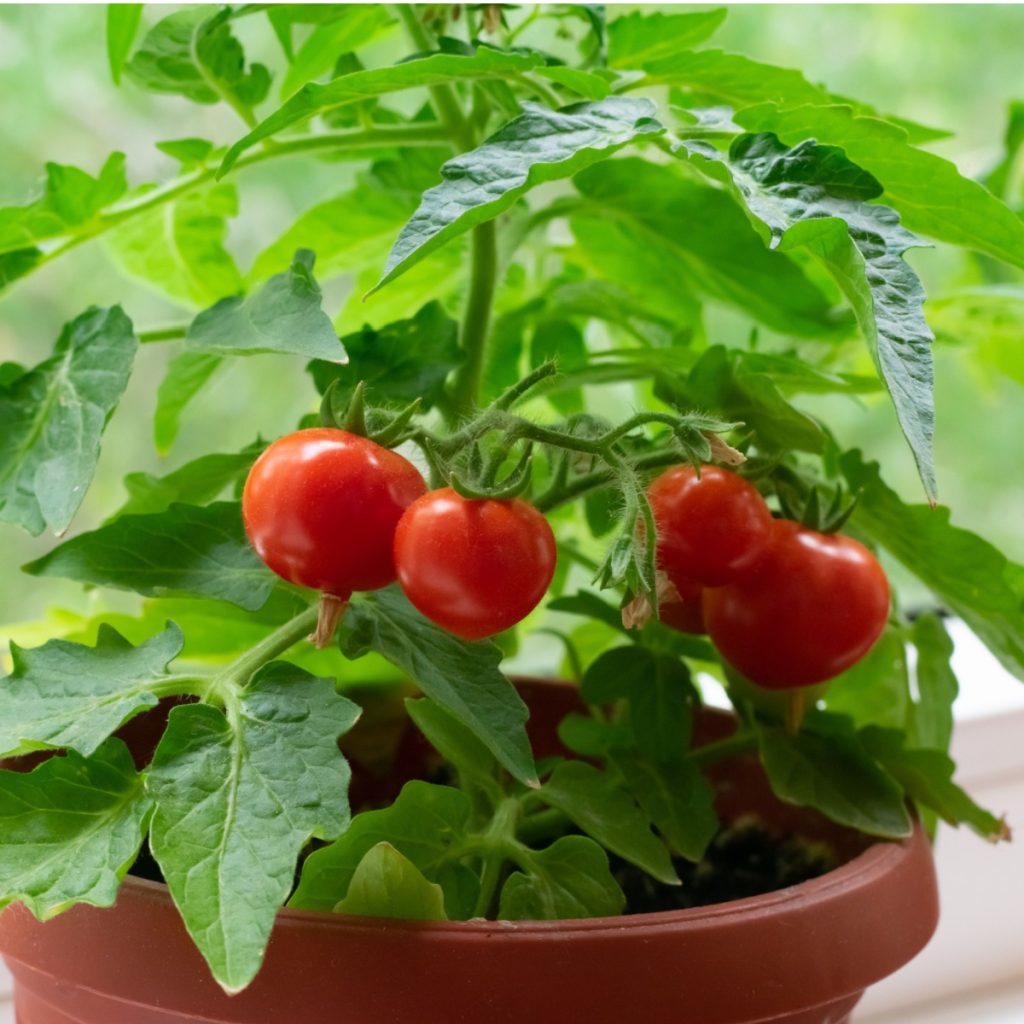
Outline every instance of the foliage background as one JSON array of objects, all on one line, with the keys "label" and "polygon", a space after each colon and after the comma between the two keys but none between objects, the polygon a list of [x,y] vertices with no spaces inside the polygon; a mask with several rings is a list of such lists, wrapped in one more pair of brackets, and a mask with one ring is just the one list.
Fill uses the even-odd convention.
[{"label": "foliage background", "polygon": [[[972,176],[981,176],[1001,158],[1008,104],[1020,97],[1019,40],[1024,37],[1024,6],[791,6],[733,6],[714,44],[762,61],[801,68],[810,80],[956,134],[932,146]],[[194,135],[228,141],[239,137],[239,124],[226,106],[198,107],[181,98],[143,92],[129,81],[115,89],[107,66],[101,5],[17,6],[0,7],[0,134],[3,140],[0,206],[23,201],[35,191],[43,162],[54,158],[94,171],[112,149],[126,152],[131,184],[173,176],[175,164],[152,146],[160,139]],[[1014,560],[1024,560],[1024,456],[1024,336],[1011,334],[998,354],[1003,373],[989,364],[993,349],[943,336],[936,348],[937,462],[941,499],[953,508],[954,522],[982,533]],[[97,476],[73,527],[76,532],[93,527],[123,499],[121,479],[127,469],[166,472],[211,446],[226,452],[250,442],[257,421],[266,437],[288,430],[309,403],[309,384],[297,360],[270,355],[235,360],[191,407],[182,432],[167,458],[158,457],[150,440],[156,389],[170,354],[166,346],[146,345],[140,350],[133,379],[105,439]],[[49,266],[0,299],[0,359],[35,364],[48,353],[62,323],[89,304],[108,305],[123,300],[139,329],[184,319],[180,311],[121,278],[95,242]],[[231,224],[227,243],[243,270],[302,210],[347,188],[353,174],[347,164],[301,159],[259,165],[244,172],[245,213]],[[920,486],[888,401],[881,393],[858,406],[846,399],[800,401],[809,411],[824,411],[843,444],[858,444],[887,467],[887,477],[908,500],[920,501]],[[92,599],[74,583],[21,576],[16,567],[52,547],[54,539],[6,529],[0,551],[0,623],[33,619],[54,602],[83,611]],[[933,298],[981,281],[978,260],[948,250],[912,250],[909,258]],[[251,59],[277,63],[277,45],[263,19],[242,19],[236,29]],[[374,43],[372,52],[382,63],[394,59],[400,46],[397,28]],[[327,284],[327,311],[337,311],[349,289],[345,281]],[[137,598],[105,594],[104,605],[132,607]],[[721,339],[737,328],[724,315],[715,325]],[[1006,280],[1024,288],[1024,275],[1002,267]],[[170,10],[149,8],[144,17],[145,27]],[[1024,203],[1019,177],[1013,206]]]}]

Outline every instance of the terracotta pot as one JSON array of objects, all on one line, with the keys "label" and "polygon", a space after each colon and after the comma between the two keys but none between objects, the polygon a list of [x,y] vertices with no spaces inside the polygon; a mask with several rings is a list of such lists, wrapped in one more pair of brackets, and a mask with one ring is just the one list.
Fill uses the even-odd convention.
[{"label": "terracotta pot", "polygon": [[[567,1022],[673,1024],[843,1024],[866,987],[898,969],[924,947],[937,925],[937,895],[929,843],[920,827],[904,843],[869,843],[809,812],[784,806],[771,796],[754,758],[739,758],[716,770],[721,809],[728,818],[753,809],[771,822],[833,841],[848,862],[817,879],[769,894],[703,908],[614,918],[550,922],[425,923],[325,915],[287,910],[280,912],[263,969],[251,988],[230,998],[216,986],[180,922],[165,886],[129,877],[113,910],[78,907],[42,925],[18,905],[0,915],[0,947],[13,974],[18,1024],[416,1024],[563,1024]],[[576,700],[565,688],[524,681],[522,689],[534,712],[537,748],[551,750],[554,723]],[[722,713],[709,713],[699,725],[705,739],[727,734],[733,726]]]}]

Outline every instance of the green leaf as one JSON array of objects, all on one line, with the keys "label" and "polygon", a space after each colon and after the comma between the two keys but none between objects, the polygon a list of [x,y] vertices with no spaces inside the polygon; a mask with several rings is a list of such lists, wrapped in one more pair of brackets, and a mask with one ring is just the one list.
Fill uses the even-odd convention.
[{"label": "green leaf", "polygon": [[149,596],[187,594],[222,599],[252,611],[262,607],[275,585],[275,577],[262,563],[246,539],[238,502],[218,502],[202,507],[174,503],[166,511],[151,515],[126,515],[98,529],[75,537],[23,568],[30,575],[56,577],[129,590]]},{"label": "green leaf", "polygon": [[406,784],[391,806],[357,815],[341,837],[331,845],[315,851],[305,860],[299,884],[289,903],[293,908],[329,912],[344,898],[361,861],[379,843],[389,843],[429,879],[435,879],[454,846],[464,839],[469,824],[471,809],[468,797],[460,790],[413,780]]},{"label": "green leaf", "polygon": [[956,764],[946,754],[937,750],[905,749],[905,734],[898,730],[871,727],[861,731],[860,736],[865,749],[892,775],[915,801],[933,810],[946,822],[957,827],[964,823],[982,837],[992,842],[1010,839],[1010,833],[1005,821],[980,807],[952,779]]},{"label": "green leaf", "polygon": [[166,686],[168,664],[180,653],[184,641],[180,630],[170,622],[164,631],[135,648],[110,626],[100,626],[95,648],[56,639],[29,651],[11,643],[12,673],[0,681],[0,756],[13,756],[44,748],[71,748],[87,758],[128,719],[157,704],[160,698],[172,692]]},{"label": "green leaf", "polygon": [[154,92],[182,95],[196,103],[213,104],[223,100],[235,108],[246,110],[266,98],[270,85],[270,75],[265,65],[253,63],[246,72],[243,49],[230,30],[231,9],[225,7],[211,14],[210,8],[201,6],[168,14],[150,30],[125,68],[126,73],[140,86]]},{"label": "green leaf", "polygon": [[715,791],[692,761],[683,759],[657,763],[629,752],[617,751],[612,754],[612,763],[621,774],[629,791],[666,841],[673,853],[695,862],[699,862],[720,827],[715,808]]},{"label": "green leaf", "polygon": [[1017,170],[1018,158],[1024,142],[1024,101],[1010,101],[1007,124],[1004,136],[1004,156],[995,167],[984,177],[983,182],[989,191],[998,196],[1011,205],[1019,204],[1021,197],[1019,193],[1020,179]]},{"label": "green leaf", "polygon": [[144,283],[160,294],[193,308],[201,308],[226,295],[242,291],[242,281],[233,258],[224,246],[228,219],[238,215],[237,195],[233,186],[222,184],[183,195],[126,221],[105,236],[105,245],[113,260],[123,273]]},{"label": "green leaf", "polygon": [[394,22],[384,4],[353,4],[342,7],[337,17],[316,26],[295,54],[282,82],[280,92],[282,98],[288,98],[300,88],[333,68],[339,54],[353,51],[365,45]]},{"label": "green leaf", "polygon": [[959,690],[958,680],[951,667],[953,644],[941,619],[929,613],[918,616],[911,629],[911,638],[917,652],[915,672],[919,700],[915,709],[915,725],[914,736],[918,746],[943,751],[948,750],[953,730],[953,706]]},{"label": "green leaf", "polygon": [[727,9],[719,8],[714,10],[678,14],[648,13],[637,11],[610,21],[608,25],[608,66],[632,70],[645,67],[655,61],[678,54],[708,40],[726,18]]},{"label": "green leaf", "polygon": [[43,255],[41,250],[36,247],[29,247],[0,254],[0,292],[13,282],[29,274],[40,264]]},{"label": "green leaf", "polygon": [[369,850],[355,870],[345,898],[334,907],[334,912],[343,914],[432,921],[446,920],[442,887],[428,881],[418,869],[393,846],[386,842],[381,842]]},{"label": "green leaf", "polygon": [[547,604],[550,610],[597,619],[617,631],[631,635],[622,623],[621,610],[605,601],[593,592],[580,590],[576,594],[559,597]]},{"label": "green leaf", "polygon": [[559,65],[539,67],[532,73],[536,76],[553,81],[587,99],[598,100],[603,99],[610,94],[611,88],[605,79],[594,73]]},{"label": "green leaf", "polygon": [[492,642],[465,642],[434,625],[417,612],[396,586],[362,595],[352,603],[343,621],[342,652],[352,659],[372,649],[405,671],[424,693],[466,726],[517,779],[528,785],[536,785],[536,773],[525,724],[529,712],[513,686],[498,669],[502,654]]},{"label": "green leaf", "polygon": [[20,901],[42,922],[80,903],[106,908],[114,905],[120,883],[138,854],[145,832],[151,806],[126,746],[112,738],[88,760],[73,752],[49,759],[29,773],[0,771],[0,908]]},{"label": "green leaf", "polygon": [[733,143],[727,159],[704,143],[687,144],[697,164],[711,176],[733,183],[755,218],[768,227],[772,244],[784,250],[807,248],[829,270],[850,303],[892,400],[901,427],[909,444],[927,495],[932,499],[936,494],[932,445],[934,422],[932,354],[932,334],[920,310],[925,296],[919,279],[902,257],[918,240],[900,225],[898,215],[888,208],[868,202],[881,194],[881,187],[871,175],[848,160],[840,149],[806,142],[788,150],[773,134],[743,135]]},{"label": "green leaf", "polygon": [[727,193],[684,177],[674,167],[653,164],[638,158],[626,158],[594,166],[575,178],[576,186],[589,202],[570,212],[570,224],[586,261],[612,280],[642,294],[648,281],[646,301],[663,296],[653,308],[666,317],[679,308],[681,290],[685,310],[688,292],[698,291],[740,309],[779,332],[819,337],[842,327],[831,302],[788,255],[767,250],[741,209]]},{"label": "green leaf", "polygon": [[604,100],[582,103],[556,111],[538,105],[526,104],[522,115],[509,122],[477,148],[442,165],[442,183],[424,193],[420,206],[395,242],[376,290],[457,236],[505,211],[530,189],[542,183],[567,178],[643,135],[658,134],[663,130],[654,117],[655,106],[649,101],[610,96]]},{"label": "green leaf", "polygon": [[791,736],[780,728],[762,725],[757,729],[762,762],[773,790],[782,801],[816,809],[834,821],[873,835],[889,838],[904,838],[913,831],[901,787],[879,767],[861,744],[848,718],[812,711],[799,735]]},{"label": "green leaf", "polygon": [[943,241],[982,252],[1019,267],[1024,267],[1024,222],[988,189],[961,174],[952,161],[910,145],[905,129],[875,117],[860,116],[849,106],[805,106],[781,111],[774,105],[768,104],[739,112],[734,119],[751,132],[771,132],[791,145],[813,137],[819,143],[841,147],[848,159],[873,175],[884,187],[883,199],[898,211],[906,228]]},{"label": "green leaf", "polygon": [[67,529],[92,480],[99,454],[101,436],[127,385],[138,343],[130,320],[118,305],[108,309],[90,308],[63,327],[52,356],[0,389],[0,520],[19,524],[35,535],[47,527],[59,534]]},{"label": "green leaf", "polygon": [[180,353],[171,360],[157,392],[157,400],[154,418],[154,442],[158,452],[166,455],[178,434],[182,414],[186,405],[202,388],[221,365],[224,360],[221,356],[189,351]]},{"label": "green leaf", "polygon": [[272,276],[260,291],[247,297],[237,296],[222,299],[198,315],[189,327],[185,349],[204,352],[246,354],[261,352],[287,353],[339,362],[346,361],[345,352],[326,313],[321,309],[322,293],[312,272],[315,255],[307,250],[298,250],[288,271]]},{"label": "green leaf", "polygon": [[625,905],[625,897],[610,871],[607,856],[600,846],[583,836],[568,836],[560,839],[546,849],[532,854],[523,870],[514,872],[506,881],[501,893],[499,915],[500,920],[560,920],[621,915]]},{"label": "green leaf", "polygon": [[974,533],[952,525],[948,508],[906,504],[881,480],[877,463],[865,463],[857,450],[843,454],[839,464],[852,490],[862,492],[851,522],[904,565],[972,629],[1009,671],[1024,681],[1024,611],[1021,596],[1013,584],[1013,573],[1021,571],[997,549]]},{"label": "green leaf", "polygon": [[406,699],[405,705],[410,717],[431,744],[447,762],[471,778],[479,780],[490,780],[494,778],[495,760],[485,745],[465,726],[441,706],[429,699]]},{"label": "green leaf", "polygon": [[657,880],[667,884],[679,884],[666,846],[650,831],[650,822],[628,793],[595,767],[580,761],[563,761],[538,791],[545,802],[563,812],[584,832],[609,850],[645,871]]},{"label": "green leaf", "polygon": [[280,108],[263,121],[251,132],[230,148],[221,167],[220,174],[226,174],[241,154],[263,140],[296,123],[339,107],[410,88],[435,86],[463,80],[500,79],[528,71],[540,64],[542,59],[539,55],[505,52],[482,45],[471,55],[441,53],[405,61],[389,67],[356,71],[342,76],[325,85],[307,84]]},{"label": "green leaf", "polygon": [[66,234],[77,228],[85,232],[101,210],[123,196],[127,189],[124,154],[116,151],[108,157],[96,178],[75,166],[52,163],[46,163],[46,179],[42,196],[23,206],[0,208],[0,252],[13,253],[18,249],[18,274],[9,265],[3,276],[9,280],[26,272],[25,265],[36,242]]},{"label": "green leaf", "polygon": [[445,382],[451,371],[461,364],[463,356],[458,340],[458,324],[445,313],[440,303],[432,302],[418,311],[414,317],[386,325],[377,331],[369,327],[341,339],[350,361],[344,366],[318,361],[311,364],[310,369],[318,389],[322,394],[335,380],[351,391],[360,380],[367,385],[370,400],[405,404],[419,398],[425,411],[437,404],[443,396]]},{"label": "green leaf", "polygon": [[156,804],[151,831],[151,847],[187,928],[222,987],[231,994],[244,988],[259,970],[276,913],[292,889],[297,857],[310,838],[333,839],[350,823],[347,793],[350,772],[336,742],[357,720],[359,708],[335,692],[333,680],[316,678],[293,666],[278,662],[263,667],[231,704],[226,715],[207,704],[186,705],[172,710],[166,732],[157,748],[146,785]]},{"label": "green leaf", "polygon": [[912,713],[909,674],[904,629],[889,624],[870,652],[851,668],[831,681],[825,697],[827,710],[848,715],[859,727],[874,725],[902,729],[910,728]]},{"label": "green leaf", "polygon": [[183,170],[193,168],[204,164],[210,157],[216,147],[211,141],[199,138],[192,137],[179,139],[154,143],[156,148],[180,163]]},{"label": "green leaf", "polygon": [[108,59],[112,78],[115,84],[119,84],[122,70],[136,36],[141,20],[143,4],[124,3],[120,4],[112,3],[107,5],[106,14],[106,34]]}]

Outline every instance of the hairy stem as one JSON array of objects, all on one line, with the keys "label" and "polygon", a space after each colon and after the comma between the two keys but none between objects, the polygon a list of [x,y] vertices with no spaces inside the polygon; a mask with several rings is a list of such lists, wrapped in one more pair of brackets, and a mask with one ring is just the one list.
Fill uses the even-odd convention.
[{"label": "hairy stem", "polygon": [[470,289],[462,329],[462,347],[465,360],[456,375],[454,383],[454,403],[457,410],[464,412],[473,409],[478,399],[486,358],[486,350],[497,275],[497,248],[496,227],[493,220],[473,228],[471,250]]}]

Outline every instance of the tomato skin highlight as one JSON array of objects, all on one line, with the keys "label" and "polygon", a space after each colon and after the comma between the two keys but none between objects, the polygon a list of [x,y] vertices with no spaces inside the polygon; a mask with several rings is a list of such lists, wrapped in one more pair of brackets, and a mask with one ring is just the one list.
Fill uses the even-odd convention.
[{"label": "tomato skin highlight", "polygon": [[707,465],[702,467],[700,478],[692,466],[676,466],[660,476],[649,486],[648,494],[658,531],[657,559],[659,565],[680,589],[688,579],[707,586],[720,586],[737,580],[755,564],[767,546],[772,530],[771,513],[758,491],[749,481],[721,467]]},{"label": "tomato skin highlight", "polygon": [[363,437],[335,428],[312,428],[285,435],[267,448],[251,469],[243,491],[242,506],[245,530],[258,554],[271,570],[288,581],[347,599],[353,591],[378,589],[396,580],[392,543],[398,522],[406,508],[427,490],[421,474],[406,458]]},{"label": "tomato skin highlight", "polygon": [[399,582],[412,604],[433,622],[463,639],[475,640],[494,635],[518,623],[538,605],[551,582],[556,564],[556,544],[550,525],[541,513],[521,499],[499,500],[472,500],[463,498],[449,487],[429,492],[412,504],[402,517],[395,535],[394,550]]},{"label": "tomato skin highlight", "polygon": [[868,653],[884,629],[889,614],[890,594],[886,575],[872,553],[852,538],[836,534],[821,534],[790,520],[775,521],[772,543],[749,575],[738,582],[704,591],[704,615],[708,633],[726,661],[756,685],[770,690],[816,685],[848,669]]}]

